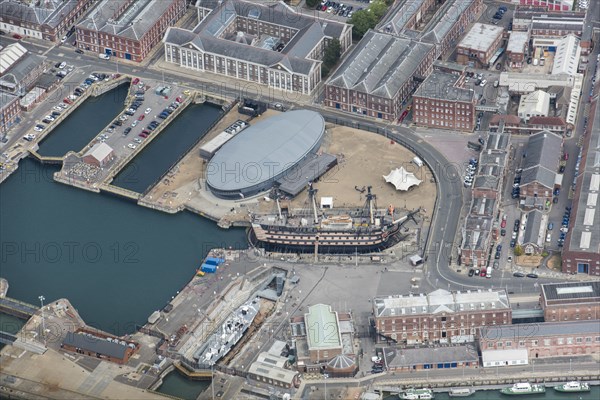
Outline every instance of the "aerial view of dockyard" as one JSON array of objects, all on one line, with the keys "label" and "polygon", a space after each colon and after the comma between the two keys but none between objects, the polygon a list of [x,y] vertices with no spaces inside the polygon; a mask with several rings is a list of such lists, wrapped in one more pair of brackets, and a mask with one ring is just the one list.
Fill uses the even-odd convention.
[{"label": "aerial view of dockyard", "polygon": [[0,399],[366,400],[471,398],[596,399],[600,398],[600,144],[599,78],[600,2],[588,0],[280,0],[0,0]]}]

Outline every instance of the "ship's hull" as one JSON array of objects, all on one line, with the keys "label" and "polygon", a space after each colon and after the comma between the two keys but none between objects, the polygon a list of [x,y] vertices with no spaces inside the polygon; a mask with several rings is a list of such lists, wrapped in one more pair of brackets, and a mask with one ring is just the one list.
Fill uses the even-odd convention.
[{"label": "ship's hull", "polygon": [[253,224],[250,234],[250,240],[256,246],[261,247],[268,251],[275,252],[314,253],[316,249],[320,254],[337,254],[372,253],[384,250],[403,240],[401,233],[400,224],[393,224],[380,229],[348,230],[327,231],[308,228],[299,228],[275,226],[260,224]]},{"label": "ship's hull", "polygon": [[580,388],[565,388],[562,386],[556,386],[558,387],[554,387],[554,390],[558,392],[569,393],[574,393],[587,392],[591,391],[591,388],[587,387],[587,388],[582,387]]}]

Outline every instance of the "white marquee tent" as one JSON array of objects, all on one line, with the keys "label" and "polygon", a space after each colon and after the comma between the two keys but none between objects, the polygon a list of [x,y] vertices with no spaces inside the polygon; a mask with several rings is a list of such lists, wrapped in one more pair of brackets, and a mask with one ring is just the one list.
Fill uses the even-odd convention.
[{"label": "white marquee tent", "polygon": [[409,189],[413,186],[418,186],[422,181],[415,177],[415,175],[406,171],[403,167],[392,170],[387,176],[383,176],[383,177],[387,183],[391,183],[395,186],[396,190],[400,190],[405,191]]}]

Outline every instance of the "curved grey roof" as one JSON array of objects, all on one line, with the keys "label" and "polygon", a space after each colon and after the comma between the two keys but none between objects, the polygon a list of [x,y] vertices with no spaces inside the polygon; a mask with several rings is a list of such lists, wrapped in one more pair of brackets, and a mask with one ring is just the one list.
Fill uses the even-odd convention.
[{"label": "curved grey roof", "polygon": [[232,191],[241,190],[260,185],[281,175],[292,168],[318,146],[324,134],[325,126],[323,117],[317,112],[306,110],[297,110],[280,114],[251,126],[238,134],[223,146],[210,161],[207,167],[207,183],[211,188],[221,191]]}]

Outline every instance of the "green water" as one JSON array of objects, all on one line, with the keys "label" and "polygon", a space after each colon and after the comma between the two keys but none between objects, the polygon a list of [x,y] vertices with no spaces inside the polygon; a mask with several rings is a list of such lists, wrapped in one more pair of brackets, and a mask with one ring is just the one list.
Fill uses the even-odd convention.
[{"label": "green water", "polygon": [[[121,187],[140,193],[144,192],[148,187],[156,182],[178,159],[180,155],[185,153],[197,140],[205,135],[209,126],[223,114],[221,108],[209,105],[191,105],[185,110],[162,132],[116,176],[112,184]],[[169,151],[165,152],[166,147]]]},{"label": "green water", "polygon": [[[98,97],[90,97],[71,114],[45,139],[40,144],[39,153],[44,156],[63,156],[69,151],[79,151],[83,148],[113,120],[117,117],[124,107],[124,102],[127,96],[129,84],[123,84],[118,87]],[[62,102],[62,98],[57,98],[56,103]]]},{"label": "green water", "polygon": [[201,392],[203,392],[210,384],[210,382],[202,381],[191,381],[182,376],[177,371],[173,371],[164,378],[163,383],[157,390],[159,392],[178,397],[185,400],[195,400]]}]

